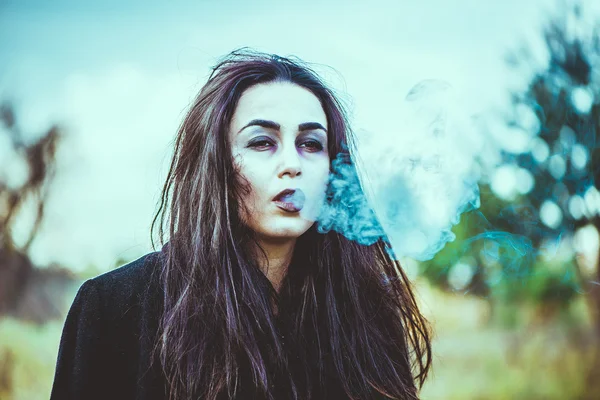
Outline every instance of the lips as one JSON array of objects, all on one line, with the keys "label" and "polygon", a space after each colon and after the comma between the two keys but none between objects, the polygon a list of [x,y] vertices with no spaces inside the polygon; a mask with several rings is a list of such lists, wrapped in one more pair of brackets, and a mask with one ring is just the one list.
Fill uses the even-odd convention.
[{"label": "lips", "polygon": [[305,201],[305,197],[304,192],[300,189],[285,189],[273,198],[273,200],[278,207],[285,211],[290,212],[297,212],[301,210],[304,206]]},{"label": "lips", "polygon": [[276,195],[273,199],[273,201],[278,201],[282,199],[283,197],[288,196],[292,194],[297,190],[295,189],[285,189]]}]

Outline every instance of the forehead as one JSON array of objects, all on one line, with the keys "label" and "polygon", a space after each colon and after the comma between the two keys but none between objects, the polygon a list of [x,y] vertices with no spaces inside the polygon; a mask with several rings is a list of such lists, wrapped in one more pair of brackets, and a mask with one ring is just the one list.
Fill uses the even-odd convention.
[{"label": "forehead", "polygon": [[[232,126],[243,124],[249,119],[260,118],[269,119],[279,122],[285,123],[285,120],[294,120],[294,122],[305,122],[309,121],[320,122],[326,124],[327,120],[324,111],[318,98],[309,90],[290,82],[271,82],[269,83],[257,84],[245,90],[239,100],[233,115]],[[276,121],[280,119],[283,121]]]}]

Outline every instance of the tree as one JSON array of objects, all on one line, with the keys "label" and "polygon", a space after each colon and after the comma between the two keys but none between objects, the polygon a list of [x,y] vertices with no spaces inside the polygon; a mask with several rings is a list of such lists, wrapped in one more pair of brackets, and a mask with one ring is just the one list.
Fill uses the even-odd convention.
[{"label": "tree", "polygon": [[[61,298],[55,294],[74,280],[73,274],[67,270],[58,266],[52,266],[48,268],[35,268],[29,257],[28,253],[43,221],[45,206],[55,174],[55,154],[61,135],[60,129],[56,126],[52,126],[35,141],[27,142],[18,124],[12,106],[5,104],[0,107],[0,119],[4,128],[0,133],[8,136],[13,152],[26,163],[28,173],[21,182],[12,179],[0,180],[0,315],[10,315],[40,323],[49,319],[62,317],[64,312],[59,305]],[[17,215],[29,199],[33,199],[36,211],[34,223],[23,245],[18,247],[15,243],[12,234]],[[43,290],[54,284],[58,285],[58,290],[51,291]],[[8,170],[9,175],[15,172]]]},{"label": "tree", "polygon": [[[538,250],[544,241],[562,236],[572,237],[582,227],[591,225],[600,231],[600,196],[595,183],[600,176],[600,150],[597,146],[597,134],[600,126],[600,25],[597,21],[589,24],[585,21],[581,5],[576,5],[550,21],[544,31],[544,40],[549,56],[548,66],[535,74],[525,92],[513,94],[515,110],[531,110],[539,123],[535,125],[539,131],[532,141],[531,150],[513,157],[512,162],[531,171],[535,179],[535,185],[527,198],[535,213],[533,217],[543,222],[546,229],[533,230],[530,236]],[[581,289],[589,299],[590,309],[594,324],[594,332],[596,339],[600,337],[600,270],[596,267],[595,276],[587,277],[576,262],[571,262],[573,269],[578,278]],[[600,346],[597,342],[594,361],[588,379],[588,395],[592,398],[600,398]],[[519,129],[528,129],[518,117],[508,122]]]},{"label": "tree", "polygon": [[[426,277],[448,282],[448,265],[467,256],[473,257],[477,272],[465,288],[485,297],[492,293],[503,293],[502,300],[518,301],[527,298],[546,304],[555,304],[557,309],[565,306],[581,292],[587,297],[596,340],[594,360],[589,370],[586,392],[588,398],[600,398],[600,270],[597,266],[593,276],[586,275],[577,262],[573,247],[563,260],[540,257],[560,241],[569,244],[582,227],[591,226],[600,232],[600,195],[596,183],[600,175],[600,149],[597,144],[597,134],[600,127],[600,23],[586,23],[582,7],[576,4],[549,20],[543,31],[543,40],[548,56],[548,62],[534,72],[524,90],[512,92],[511,111],[503,116],[508,132],[519,132],[530,137],[529,147],[523,151],[503,152],[503,167],[531,182],[510,198],[502,198],[487,186],[482,186],[482,209],[465,217],[457,228],[459,240],[440,253],[440,257],[423,266]],[[516,72],[536,64],[530,50],[522,48],[507,57],[507,61]],[[500,264],[499,282],[489,278],[494,272],[488,268],[491,261]],[[517,250],[516,257],[499,254],[498,248],[511,249]],[[500,241],[493,237],[492,232],[508,234]],[[508,237],[517,238],[514,247],[505,241]]]}]

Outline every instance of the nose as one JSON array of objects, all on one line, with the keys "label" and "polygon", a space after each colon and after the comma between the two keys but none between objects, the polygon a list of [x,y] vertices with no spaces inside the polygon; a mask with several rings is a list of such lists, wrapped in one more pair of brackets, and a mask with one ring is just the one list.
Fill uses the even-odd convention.
[{"label": "nose", "polygon": [[287,149],[283,149],[281,153],[280,169],[279,170],[278,177],[281,178],[287,174],[291,177],[295,177],[301,174],[301,161],[298,154],[294,144],[290,146],[287,146]]}]

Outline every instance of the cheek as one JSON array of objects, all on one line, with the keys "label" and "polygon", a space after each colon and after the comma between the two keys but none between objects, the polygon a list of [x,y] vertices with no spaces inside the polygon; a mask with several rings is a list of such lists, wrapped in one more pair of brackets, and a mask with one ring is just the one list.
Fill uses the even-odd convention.
[{"label": "cheek", "polygon": [[265,191],[261,183],[266,181],[255,174],[254,174],[246,169],[242,169],[237,175],[237,181],[239,186],[240,198],[240,202],[242,203],[241,212],[245,219],[255,216],[260,211]]},{"label": "cheek", "polygon": [[236,162],[234,165],[235,169],[235,184],[237,192],[237,207],[240,218],[245,222],[247,222],[248,213],[253,214],[253,205],[254,201],[253,199],[255,191],[252,180],[248,175],[247,172],[243,166]]},{"label": "cheek", "polygon": [[316,186],[318,186],[320,191],[320,189],[324,189],[327,185],[329,180],[330,170],[330,164],[328,161],[327,163],[323,163],[323,164],[319,169],[314,172],[315,182]]},{"label": "cheek", "polygon": [[236,171],[236,182],[240,188],[242,194],[244,198],[248,198],[254,196],[257,191],[256,184],[258,180],[255,172],[253,167],[251,163],[246,162],[245,158],[238,154],[234,158],[234,164]]},{"label": "cheek", "polygon": [[261,178],[261,176],[253,171],[245,169],[241,175],[244,184],[247,190],[249,196],[255,198],[259,198],[261,194],[264,190],[263,185],[266,180]]}]

